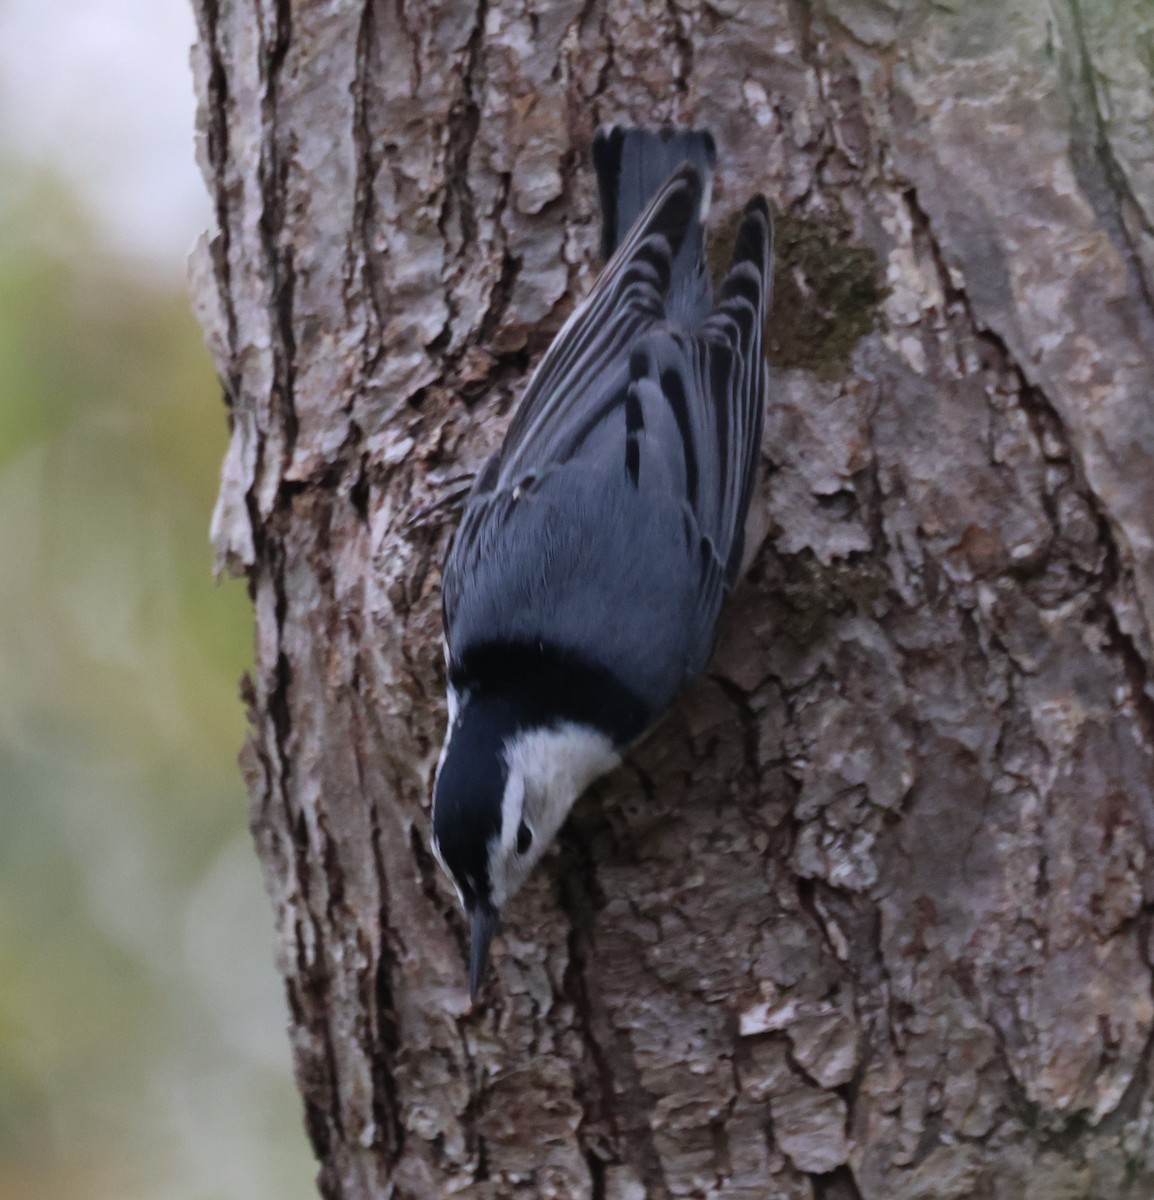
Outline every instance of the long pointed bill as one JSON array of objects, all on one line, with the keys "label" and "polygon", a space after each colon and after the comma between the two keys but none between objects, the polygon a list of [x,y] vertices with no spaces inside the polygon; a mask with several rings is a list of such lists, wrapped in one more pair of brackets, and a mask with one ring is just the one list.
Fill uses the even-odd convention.
[{"label": "long pointed bill", "polygon": [[499,926],[499,917],[495,911],[479,905],[473,909],[471,916],[470,983],[470,996],[471,1004],[475,1002],[482,983],[488,960],[490,944]]}]

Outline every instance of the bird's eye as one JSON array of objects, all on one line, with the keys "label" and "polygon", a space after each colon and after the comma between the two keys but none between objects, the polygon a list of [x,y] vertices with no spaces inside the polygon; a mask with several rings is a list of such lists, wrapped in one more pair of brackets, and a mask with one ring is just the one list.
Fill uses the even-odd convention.
[{"label": "bird's eye", "polygon": [[533,831],[525,821],[521,821],[517,832],[516,849],[517,853],[522,855],[527,853],[533,842]]}]

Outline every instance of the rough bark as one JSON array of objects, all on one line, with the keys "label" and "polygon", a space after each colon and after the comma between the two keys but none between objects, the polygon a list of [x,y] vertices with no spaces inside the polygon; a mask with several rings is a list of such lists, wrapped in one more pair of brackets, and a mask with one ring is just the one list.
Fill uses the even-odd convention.
[{"label": "rough bark", "polygon": [[[197,0],[201,151],[219,226],[194,259],[194,291],[227,394],[232,434],[213,531],[221,565],[248,575],[257,621],[251,735],[243,755],[257,846],[275,908],[299,1082],[326,1197],[802,1198],[1148,1198],[1154,1191],[1154,700],[1150,679],[1154,617],[1154,18],[1143,0],[935,4],[925,0],[474,0]],[[443,497],[495,446],[527,370],[592,277],[597,230],[587,150],[597,121],[691,121],[713,128],[723,149],[714,211],[721,224],[759,187],[783,214],[766,482],[755,507],[762,550],[727,615],[714,668],[621,770],[580,804],[555,853],[510,910],[485,1005],[467,1014],[464,922],[429,852],[429,785],[444,720],[437,573],[455,517]]]}]

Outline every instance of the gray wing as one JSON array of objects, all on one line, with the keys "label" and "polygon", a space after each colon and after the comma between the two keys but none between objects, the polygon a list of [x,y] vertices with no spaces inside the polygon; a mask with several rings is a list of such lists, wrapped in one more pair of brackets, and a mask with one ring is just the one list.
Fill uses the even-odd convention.
[{"label": "gray wing", "polygon": [[574,456],[589,433],[616,403],[630,352],[642,335],[665,319],[665,302],[672,280],[673,263],[702,202],[702,180],[696,168],[686,163],[665,182],[605,267],[591,292],[565,323],[533,375],[497,457],[498,476],[492,480],[494,486],[507,485],[517,477]]},{"label": "gray wing", "polygon": [[[640,465],[680,447],[683,471],[678,482],[700,530],[721,561],[726,590],[735,582],[744,546],[744,525],[754,485],[764,422],[767,380],[763,344],[764,325],[771,299],[772,221],[764,199],[757,196],[745,209],[730,267],[711,313],[701,328],[691,333],[669,328],[654,330],[641,340],[631,362],[630,396],[640,401],[637,461]],[[655,425],[657,446],[646,456],[649,424]],[[667,427],[670,415],[676,425],[676,438]]]},{"label": "gray wing", "polygon": [[546,470],[524,489],[495,491],[482,500],[474,537],[460,553],[455,548],[443,581],[450,669],[466,660],[470,651],[492,643],[510,643],[533,648],[545,644],[612,672],[654,714],[664,708],[701,664],[702,636],[699,543],[687,511],[620,485],[621,469],[573,462]]},{"label": "gray wing", "polygon": [[672,176],[612,260],[590,298],[567,324],[534,377],[500,452],[490,461],[471,497],[446,566],[442,585],[446,635],[453,660],[481,641],[545,641],[595,657],[659,709],[670,701],[688,677],[703,668],[711,651],[719,608],[740,564],[742,532],[758,458],[765,399],[765,366],[761,345],[772,255],[769,210],[760,198],[746,208],[732,264],[711,316],[694,332],[676,328],[663,320],[669,263],[678,250],[677,224],[683,230],[700,199],[692,167]]}]

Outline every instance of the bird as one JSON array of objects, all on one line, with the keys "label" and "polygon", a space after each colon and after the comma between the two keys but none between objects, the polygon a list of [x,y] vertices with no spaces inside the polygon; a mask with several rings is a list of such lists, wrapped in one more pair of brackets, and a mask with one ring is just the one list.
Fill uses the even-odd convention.
[{"label": "bird", "polygon": [[441,588],[449,721],[433,784],[433,851],[454,885],[470,925],[469,991],[475,1006],[501,915],[557,834],[576,800],[663,716],[689,681],[705,669],[714,646],[719,613],[741,570],[745,524],[758,467],[767,393],[763,335],[771,300],[774,223],[765,197],[754,194],[742,212],[729,268],[713,296],[703,242],[718,149],[708,130],[631,128],[620,124],[598,130],[592,148],[601,208],[603,268],[588,295],[569,316],[531,376],[503,441],[477,474],[443,567]]}]

